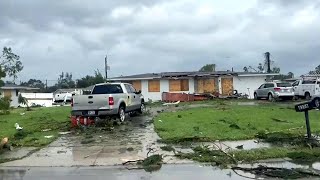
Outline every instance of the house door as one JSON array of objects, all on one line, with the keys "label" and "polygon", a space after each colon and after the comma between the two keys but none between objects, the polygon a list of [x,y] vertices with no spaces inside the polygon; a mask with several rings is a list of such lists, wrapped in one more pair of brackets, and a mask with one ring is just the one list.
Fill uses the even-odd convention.
[{"label": "house door", "polygon": [[233,93],[233,78],[221,78],[222,94],[223,95],[232,95]]}]

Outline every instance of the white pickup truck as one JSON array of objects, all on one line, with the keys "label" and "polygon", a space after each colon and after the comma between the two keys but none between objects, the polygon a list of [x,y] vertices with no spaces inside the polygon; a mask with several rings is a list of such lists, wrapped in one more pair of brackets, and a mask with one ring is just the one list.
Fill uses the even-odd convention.
[{"label": "white pickup truck", "polygon": [[294,91],[294,95],[297,97],[303,97],[307,99],[308,100],[312,99],[310,98],[319,95],[320,95],[320,79],[305,79],[296,81],[292,84]]},{"label": "white pickup truck", "polygon": [[98,117],[101,119],[106,119],[106,117],[118,117],[121,122],[125,121],[126,113],[133,112],[137,112],[141,113],[145,110],[145,105],[144,98],[140,91],[136,91],[134,87],[130,84],[126,83],[101,83],[103,84],[98,84],[93,87],[91,94],[87,95],[74,95],[71,104],[72,108],[71,115],[77,117],[81,116],[84,117]]}]

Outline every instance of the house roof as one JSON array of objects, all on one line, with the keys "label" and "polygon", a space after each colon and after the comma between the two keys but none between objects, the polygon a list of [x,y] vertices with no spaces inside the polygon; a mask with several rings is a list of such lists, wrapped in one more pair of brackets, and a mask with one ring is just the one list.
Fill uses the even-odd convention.
[{"label": "house roof", "polygon": [[258,76],[275,75],[279,75],[276,73],[267,73],[247,72],[241,72],[225,71],[205,72],[193,71],[189,71],[191,72],[169,72],[153,73],[149,73],[139,74],[127,76],[122,76],[110,78],[109,80],[117,81],[118,80],[130,80],[157,79],[163,78],[180,77],[194,77],[213,76]]},{"label": "house roof", "polygon": [[25,86],[21,86],[14,84],[5,84],[4,86],[0,87],[0,89],[5,90],[40,90],[40,88],[29,87]]}]

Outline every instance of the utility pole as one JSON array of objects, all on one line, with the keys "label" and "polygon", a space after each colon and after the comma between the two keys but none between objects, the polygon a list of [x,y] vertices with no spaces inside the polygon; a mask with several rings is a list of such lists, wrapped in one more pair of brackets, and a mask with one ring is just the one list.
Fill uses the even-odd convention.
[{"label": "utility pole", "polygon": [[108,69],[107,56],[106,54],[105,59],[105,74],[106,80],[105,80],[107,83],[108,74],[107,70],[108,72]]},{"label": "utility pole", "polygon": [[47,78],[46,80],[46,85],[45,83],[46,88],[45,86],[46,90],[47,90],[48,85],[47,84]]},{"label": "utility pole", "polygon": [[266,52],[265,55],[265,56],[267,63],[267,73],[271,73],[271,70],[270,63],[271,65],[270,60],[270,52]]}]

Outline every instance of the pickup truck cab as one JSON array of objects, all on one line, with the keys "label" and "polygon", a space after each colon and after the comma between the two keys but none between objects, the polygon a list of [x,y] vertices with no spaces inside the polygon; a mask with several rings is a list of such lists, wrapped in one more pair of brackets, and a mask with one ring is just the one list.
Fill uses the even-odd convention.
[{"label": "pickup truck cab", "polygon": [[86,117],[99,117],[100,119],[104,119],[107,117],[118,117],[121,122],[125,121],[126,115],[124,114],[131,112],[137,112],[141,113],[145,110],[144,98],[140,91],[136,91],[132,85],[128,83],[101,83],[103,84],[98,84],[93,87],[91,94],[87,95],[74,95],[71,103],[72,109],[71,115],[77,117],[81,116]]}]

